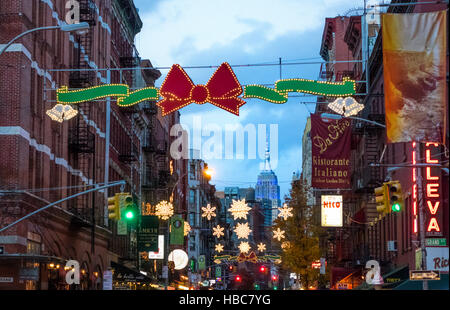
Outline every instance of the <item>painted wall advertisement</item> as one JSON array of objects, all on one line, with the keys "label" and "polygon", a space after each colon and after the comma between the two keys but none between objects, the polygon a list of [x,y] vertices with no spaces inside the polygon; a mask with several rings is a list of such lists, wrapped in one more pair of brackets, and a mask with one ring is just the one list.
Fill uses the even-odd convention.
[{"label": "painted wall advertisement", "polygon": [[324,121],[319,114],[311,114],[311,133],[310,133],[312,144],[312,182],[311,186],[315,188],[342,189],[351,187],[350,182],[350,156],[351,136],[350,121],[345,118],[337,120],[330,120]]},{"label": "painted wall advertisement", "polygon": [[342,195],[321,195],[321,227],[343,227],[343,202]]}]

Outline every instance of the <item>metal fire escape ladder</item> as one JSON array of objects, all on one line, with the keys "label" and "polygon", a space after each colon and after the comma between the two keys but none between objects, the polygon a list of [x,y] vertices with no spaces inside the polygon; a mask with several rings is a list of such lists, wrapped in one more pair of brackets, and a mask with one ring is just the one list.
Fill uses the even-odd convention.
[{"label": "metal fire escape ladder", "polygon": [[[88,122],[90,120],[91,110],[93,107],[92,102],[78,103],[79,115],[73,120],[69,129],[69,149],[73,154],[76,169],[86,177],[95,183],[94,171],[89,168],[94,168],[95,154],[95,135],[90,129]],[[89,30],[81,34],[75,34],[78,47],[75,51],[74,67],[79,70],[71,72],[69,79],[69,88],[83,88],[95,85],[96,79],[95,71],[91,70],[90,62],[92,55],[93,27]],[[93,26],[96,24],[96,16],[95,7],[92,0],[79,0],[80,8],[80,22],[86,22]],[[89,213],[89,197],[92,195],[84,195],[75,200],[71,207],[71,211],[80,218],[89,220],[91,217]],[[93,158],[90,165],[90,158]]]}]

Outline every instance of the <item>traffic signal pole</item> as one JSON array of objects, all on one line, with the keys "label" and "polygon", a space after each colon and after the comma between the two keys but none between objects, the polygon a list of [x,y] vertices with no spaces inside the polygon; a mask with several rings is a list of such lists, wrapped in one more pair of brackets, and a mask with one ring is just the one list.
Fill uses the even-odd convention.
[{"label": "traffic signal pole", "polygon": [[93,188],[73,195],[62,199],[47,205],[39,209],[34,211],[23,217],[4,227],[0,229],[0,233],[8,229],[26,219],[51,207],[61,203],[63,202],[77,197],[83,195],[103,189],[120,185],[123,185],[127,183],[123,180],[115,182],[105,185]]},{"label": "traffic signal pole", "polygon": [[[426,250],[425,245],[426,247],[425,234],[425,218],[423,193],[423,189],[422,168],[417,166],[417,188],[419,215],[419,232],[420,244],[422,255],[421,269],[426,271]],[[416,159],[422,158],[419,155],[422,154],[422,143],[418,142],[418,148],[416,148]],[[428,290],[428,281],[423,279],[423,290]]]}]

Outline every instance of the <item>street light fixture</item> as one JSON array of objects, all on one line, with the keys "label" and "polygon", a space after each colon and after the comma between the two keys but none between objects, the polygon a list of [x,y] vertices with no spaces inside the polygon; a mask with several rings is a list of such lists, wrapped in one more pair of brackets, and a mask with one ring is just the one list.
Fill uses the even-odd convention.
[{"label": "street light fixture", "polygon": [[53,30],[58,29],[65,32],[79,32],[84,31],[89,29],[90,27],[89,23],[85,22],[80,22],[82,23],[70,24],[64,24],[57,26],[52,26],[40,27],[32,29],[31,29],[20,34],[7,43],[0,51],[0,55],[6,50],[18,39],[30,33],[43,30]]},{"label": "street light fixture", "polygon": [[[373,121],[357,117],[347,117],[345,118],[353,119],[366,122],[369,123],[385,128],[387,127],[383,124]],[[322,119],[342,119],[343,117],[343,116],[335,114],[326,113],[322,113],[321,116]]]}]

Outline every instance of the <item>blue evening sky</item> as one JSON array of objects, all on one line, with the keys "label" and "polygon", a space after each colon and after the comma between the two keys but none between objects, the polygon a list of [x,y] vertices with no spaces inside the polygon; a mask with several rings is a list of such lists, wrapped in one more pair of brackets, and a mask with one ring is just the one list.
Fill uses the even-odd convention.
[{"label": "blue evening sky", "polygon": [[[280,0],[276,1],[268,0],[134,0],[143,22],[143,28],[136,40],[136,45],[141,57],[150,60],[155,67],[171,67],[173,63],[184,66],[217,66],[226,61],[231,65],[278,63],[280,56],[285,64],[296,62],[322,62],[319,53],[325,18],[343,15],[350,9],[364,6],[363,0]],[[256,99],[246,99],[247,103],[241,107],[239,117],[208,103],[201,105],[192,104],[180,110],[182,123],[193,133],[193,116],[201,116],[202,124],[215,123],[223,128],[222,136],[224,136],[225,124],[240,124],[244,127],[252,123],[257,129],[259,124],[278,124],[278,162],[274,170],[278,177],[282,201],[289,192],[291,178],[294,171],[301,171],[302,159],[302,136],[308,114],[314,111],[315,103],[316,96],[291,97],[286,104],[279,105]],[[248,159],[247,147],[244,159],[208,159],[208,164],[216,171],[211,181],[220,191],[226,186],[254,187],[259,173],[261,160],[257,154],[256,159]],[[240,84],[266,84],[273,85],[280,77],[280,66],[233,67]],[[282,65],[282,78],[299,78],[318,79],[320,64]],[[185,69],[195,84],[206,84],[216,69]],[[169,70],[161,70],[163,75],[157,82],[158,88],[163,81]],[[210,137],[202,137],[202,143],[206,142]]]}]

